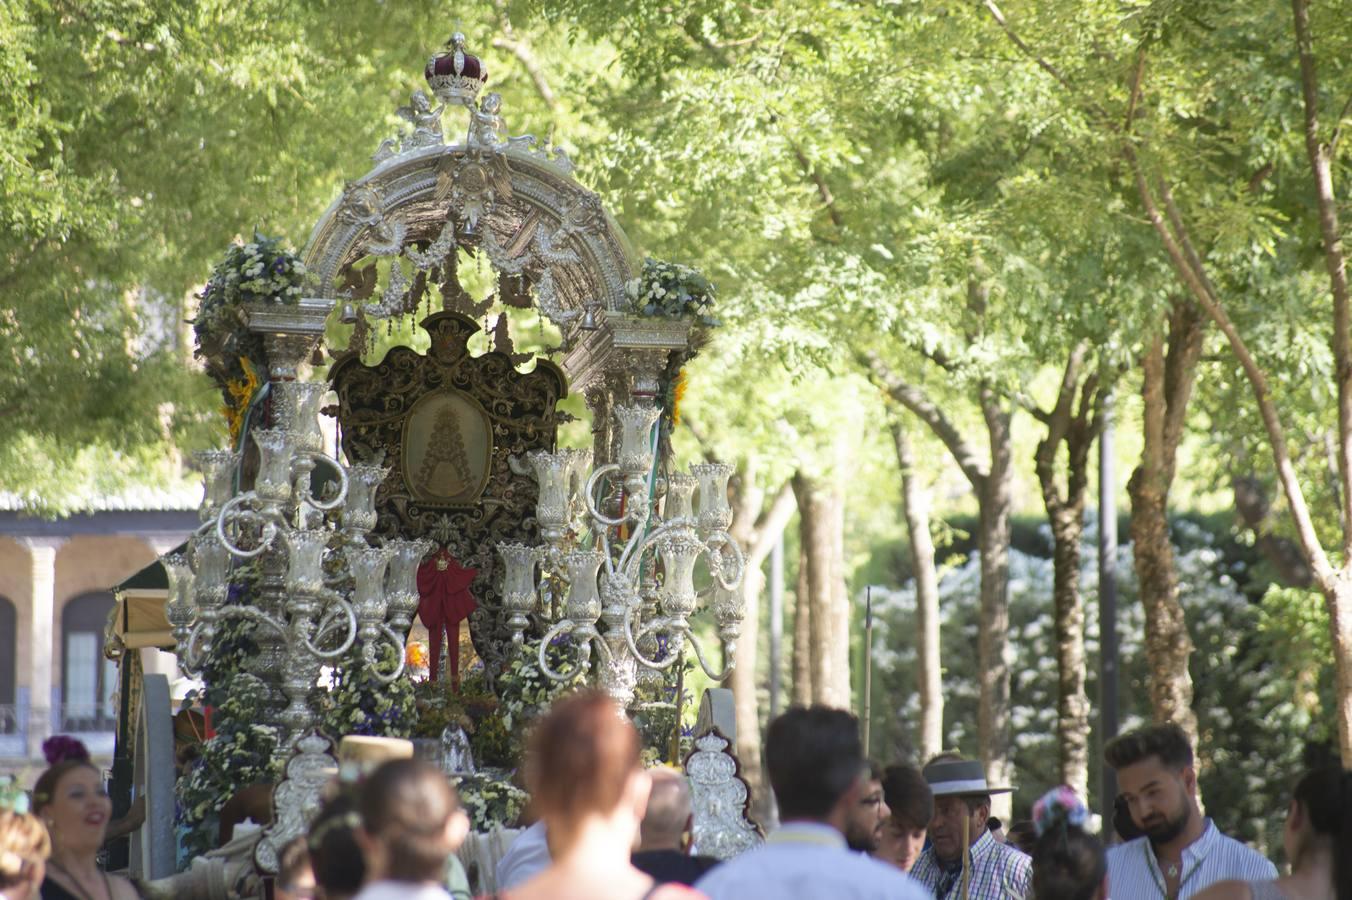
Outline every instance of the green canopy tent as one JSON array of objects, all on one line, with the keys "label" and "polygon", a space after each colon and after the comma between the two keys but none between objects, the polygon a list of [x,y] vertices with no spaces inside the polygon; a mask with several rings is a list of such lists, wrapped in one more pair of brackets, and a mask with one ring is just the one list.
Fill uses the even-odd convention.
[{"label": "green canopy tent", "polygon": [[[168,579],[163,566],[158,559],[112,588],[118,604],[114,632],[127,650],[152,647],[171,652],[175,644],[165,612],[168,595]],[[185,543],[173,549],[173,553],[184,553],[187,547]]]},{"label": "green canopy tent", "polygon": [[[116,817],[126,815],[132,803],[134,765],[132,755],[135,744],[135,729],[140,707],[143,672],[140,650],[148,647],[172,652],[176,645],[164,611],[168,596],[168,578],[163,566],[158,559],[111,588],[117,603],[105,647],[109,655],[117,654],[120,688],[110,792]],[[130,837],[122,837],[109,844],[109,867],[116,870],[127,868],[130,852]],[[186,541],[171,552],[179,553],[186,551]]]}]

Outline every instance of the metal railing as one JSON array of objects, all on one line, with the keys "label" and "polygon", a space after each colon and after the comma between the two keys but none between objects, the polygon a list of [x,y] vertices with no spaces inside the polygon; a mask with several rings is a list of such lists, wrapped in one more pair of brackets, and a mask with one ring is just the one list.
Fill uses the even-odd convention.
[{"label": "metal railing", "polygon": [[65,703],[61,705],[57,721],[60,732],[113,732],[116,728],[116,718],[111,704],[95,704],[84,702],[80,703]]}]

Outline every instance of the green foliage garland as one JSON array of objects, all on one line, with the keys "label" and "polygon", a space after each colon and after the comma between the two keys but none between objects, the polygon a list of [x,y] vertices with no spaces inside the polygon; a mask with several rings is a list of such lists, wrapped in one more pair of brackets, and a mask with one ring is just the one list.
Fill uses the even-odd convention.
[{"label": "green foliage garland", "polygon": [[[241,619],[230,618],[219,621],[209,657],[204,663],[201,678],[205,686],[201,695],[194,692],[184,699],[184,709],[199,702],[211,710],[211,724],[216,734],[202,744],[200,755],[178,779],[177,786],[177,819],[187,829],[181,845],[189,858],[215,847],[220,806],[240,789],[256,783],[273,781],[280,772],[280,763],[273,761],[280,736],[276,727],[258,724],[269,710],[269,691],[261,680],[247,672],[257,664],[258,647],[253,638],[253,624]],[[234,571],[230,601],[237,602],[252,590],[255,569],[245,565]]]}]

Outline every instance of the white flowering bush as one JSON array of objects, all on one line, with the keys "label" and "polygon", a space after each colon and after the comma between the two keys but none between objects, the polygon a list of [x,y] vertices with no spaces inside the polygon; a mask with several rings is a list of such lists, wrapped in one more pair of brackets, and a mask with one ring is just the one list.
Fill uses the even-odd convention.
[{"label": "white flowering bush", "polygon": [[711,312],[715,297],[715,286],[695,269],[680,264],[646,258],[640,276],[626,283],[626,293],[633,312],[638,315],[671,318],[694,317],[699,324],[712,327],[719,324]]}]

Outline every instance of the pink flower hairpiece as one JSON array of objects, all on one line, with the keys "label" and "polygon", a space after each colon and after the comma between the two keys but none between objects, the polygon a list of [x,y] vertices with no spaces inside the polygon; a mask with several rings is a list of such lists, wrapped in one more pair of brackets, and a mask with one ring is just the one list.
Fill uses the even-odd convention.
[{"label": "pink flower hairpiece", "polygon": [[1070,786],[1061,785],[1045,793],[1034,805],[1032,814],[1035,830],[1039,837],[1052,828],[1058,825],[1082,828],[1089,819],[1089,810]]},{"label": "pink flower hairpiece", "polygon": [[49,766],[68,760],[84,762],[90,761],[90,754],[86,746],[78,739],[65,735],[56,735],[44,741],[42,745],[43,754]]}]

